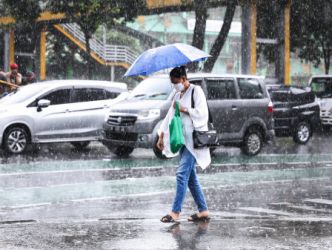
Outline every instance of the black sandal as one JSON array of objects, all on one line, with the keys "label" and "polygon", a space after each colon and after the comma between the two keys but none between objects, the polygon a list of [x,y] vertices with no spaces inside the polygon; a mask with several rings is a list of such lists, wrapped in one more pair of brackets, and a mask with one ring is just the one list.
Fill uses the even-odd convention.
[{"label": "black sandal", "polygon": [[210,217],[208,216],[198,217],[198,214],[194,214],[189,217],[191,218],[188,218],[188,221],[193,222],[206,222],[210,221]]},{"label": "black sandal", "polygon": [[175,223],[179,221],[174,220],[172,216],[168,214],[166,215],[160,219],[161,222],[166,223]]}]

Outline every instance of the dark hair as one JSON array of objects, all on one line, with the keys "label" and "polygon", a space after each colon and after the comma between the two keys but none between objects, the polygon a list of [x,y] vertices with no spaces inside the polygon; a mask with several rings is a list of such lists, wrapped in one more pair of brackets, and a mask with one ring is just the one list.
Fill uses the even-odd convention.
[{"label": "dark hair", "polygon": [[172,69],[170,73],[170,77],[180,78],[183,77],[187,78],[186,67],[184,66],[179,66],[181,67],[176,67]]}]

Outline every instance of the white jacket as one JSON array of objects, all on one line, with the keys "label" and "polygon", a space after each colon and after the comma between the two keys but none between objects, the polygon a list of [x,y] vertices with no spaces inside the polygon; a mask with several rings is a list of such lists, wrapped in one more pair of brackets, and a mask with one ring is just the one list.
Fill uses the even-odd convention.
[{"label": "white jacket", "polygon": [[[180,115],[182,121],[183,127],[183,133],[186,147],[191,153],[195,158],[197,163],[202,169],[206,169],[211,163],[211,158],[209,148],[194,149],[193,144],[193,135],[194,128],[198,131],[208,131],[208,109],[205,94],[200,86],[196,86],[191,84],[190,86],[180,99],[180,93],[176,93],[173,99],[174,101],[178,101],[182,107],[187,108],[189,115],[181,112]],[[177,154],[173,154],[170,149],[170,142],[169,125],[175,113],[175,110],[172,102],[172,105],[169,110],[159,129],[159,135],[162,131],[164,134],[164,142],[165,148],[163,154],[168,157],[173,157]],[[194,95],[194,99],[195,107],[191,109],[191,101],[192,91],[195,87]]]}]

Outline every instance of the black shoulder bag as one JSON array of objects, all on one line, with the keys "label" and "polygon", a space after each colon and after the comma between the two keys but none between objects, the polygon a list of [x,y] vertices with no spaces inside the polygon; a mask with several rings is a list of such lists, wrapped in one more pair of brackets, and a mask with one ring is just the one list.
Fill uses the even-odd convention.
[{"label": "black shoulder bag", "polygon": [[[214,147],[219,145],[218,142],[218,138],[216,130],[214,128],[213,123],[213,119],[210,112],[209,108],[207,103],[209,116],[208,121],[208,131],[198,131],[194,129],[193,134],[193,140],[194,148],[197,149],[207,147]],[[195,108],[194,92],[195,88],[195,86],[192,91],[191,100],[191,108]]]}]

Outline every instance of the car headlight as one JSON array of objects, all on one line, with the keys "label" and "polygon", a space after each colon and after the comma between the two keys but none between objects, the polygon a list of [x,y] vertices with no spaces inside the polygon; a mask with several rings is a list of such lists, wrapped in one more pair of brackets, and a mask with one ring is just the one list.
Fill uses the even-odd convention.
[{"label": "car headlight", "polygon": [[160,109],[151,109],[149,110],[143,110],[138,113],[138,120],[151,119],[155,118],[159,118],[160,116]]}]

